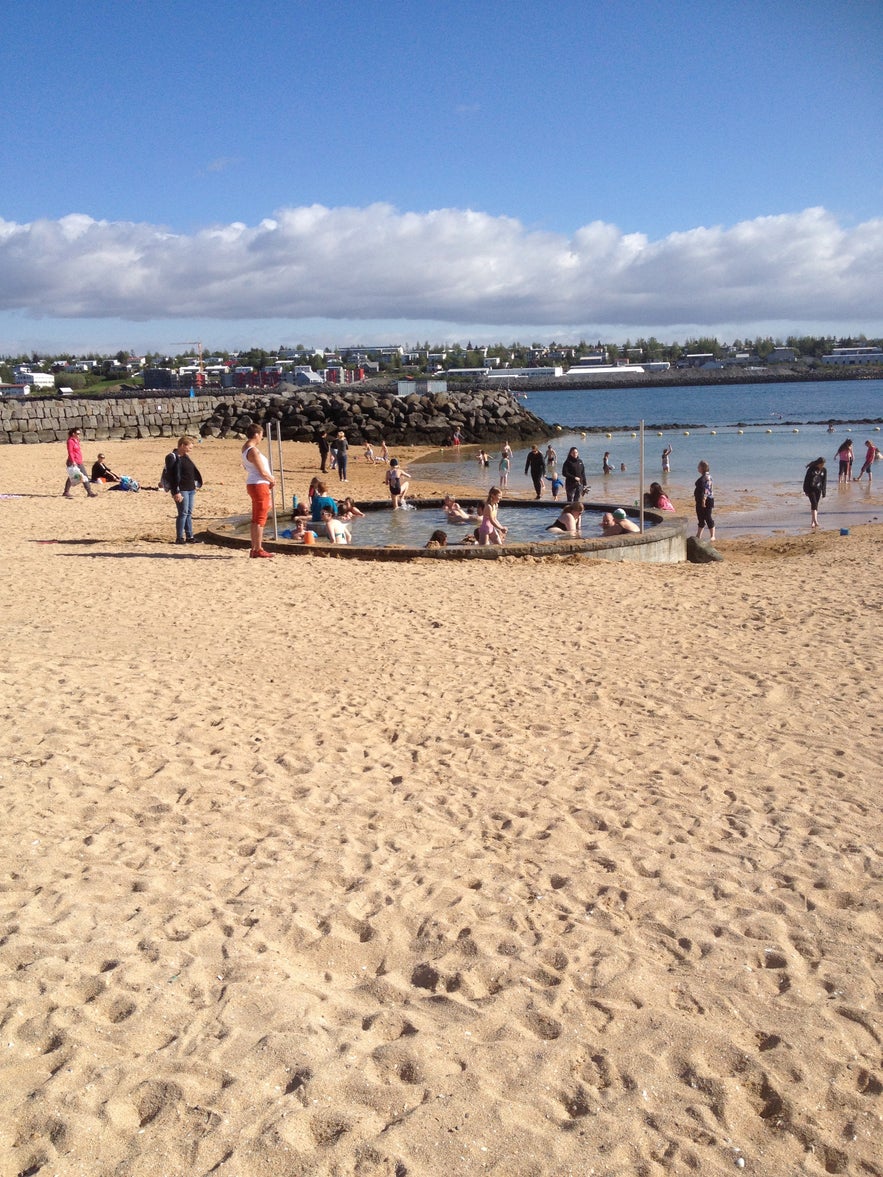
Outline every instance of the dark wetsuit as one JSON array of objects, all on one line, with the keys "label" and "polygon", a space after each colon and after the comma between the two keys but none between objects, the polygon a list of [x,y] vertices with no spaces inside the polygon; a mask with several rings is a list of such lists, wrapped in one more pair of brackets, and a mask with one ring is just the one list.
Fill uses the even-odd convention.
[{"label": "dark wetsuit", "polygon": [[530,474],[536,494],[536,500],[541,498],[546,467],[545,459],[540,452],[529,451],[525,466],[525,474]]}]

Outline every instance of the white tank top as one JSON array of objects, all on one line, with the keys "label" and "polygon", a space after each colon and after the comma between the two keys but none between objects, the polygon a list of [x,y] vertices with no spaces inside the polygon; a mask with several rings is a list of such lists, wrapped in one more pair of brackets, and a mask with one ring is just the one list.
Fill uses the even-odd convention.
[{"label": "white tank top", "polygon": [[242,464],[247,474],[246,485],[264,484],[268,483],[268,479],[264,476],[258,468],[247,456],[255,447],[252,445],[242,451],[241,456]]}]

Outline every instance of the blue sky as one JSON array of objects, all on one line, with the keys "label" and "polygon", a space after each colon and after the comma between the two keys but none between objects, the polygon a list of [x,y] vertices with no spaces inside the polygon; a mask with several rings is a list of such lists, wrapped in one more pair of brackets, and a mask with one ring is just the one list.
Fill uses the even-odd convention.
[{"label": "blue sky", "polygon": [[771,0],[559,2],[375,2],[127,3],[94,0],[83,9],[55,0],[8,7],[0,58],[2,185],[0,189],[0,350],[170,349],[179,340],[199,338],[212,347],[346,342],[672,337],[710,332],[725,337],[812,331],[883,333],[883,5],[877,0]]}]

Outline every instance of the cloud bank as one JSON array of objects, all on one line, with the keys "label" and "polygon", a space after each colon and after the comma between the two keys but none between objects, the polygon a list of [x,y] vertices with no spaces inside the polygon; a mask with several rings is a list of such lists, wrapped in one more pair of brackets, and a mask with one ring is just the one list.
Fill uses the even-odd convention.
[{"label": "cloud bank", "polygon": [[183,318],[254,320],[271,318],[500,324],[645,326],[790,320],[849,324],[878,316],[883,300],[883,218],[846,228],[824,208],[758,218],[728,227],[698,228],[653,241],[602,222],[590,223],[568,236],[530,229],[514,219],[453,208],[414,214],[376,203],[364,208],[303,207],[286,209],[252,227],[238,222],[183,235],[149,224],[95,220],[80,214],[22,224],[0,220],[0,311],[69,319],[165,320]]}]

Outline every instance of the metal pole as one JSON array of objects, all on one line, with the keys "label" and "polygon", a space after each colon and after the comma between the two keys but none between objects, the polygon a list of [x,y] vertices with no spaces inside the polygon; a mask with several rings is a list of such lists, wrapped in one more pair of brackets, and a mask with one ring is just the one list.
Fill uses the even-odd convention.
[{"label": "metal pole", "polygon": [[276,421],[277,435],[277,445],[279,461],[279,474],[280,478],[282,507],[283,513],[286,509],[287,500],[285,490],[284,471],[281,432],[281,422]]},{"label": "metal pole", "polygon": [[644,483],[645,479],[644,462],[645,457],[644,442],[644,419],[640,420],[640,451],[639,474],[639,515],[641,532],[644,532]]},{"label": "metal pole", "polygon": [[[272,421],[267,424],[268,462],[271,475],[273,475],[272,448],[272,435],[273,423]],[[271,499],[273,519],[274,535],[275,540],[279,539],[275,494],[275,488],[271,486]]]}]

